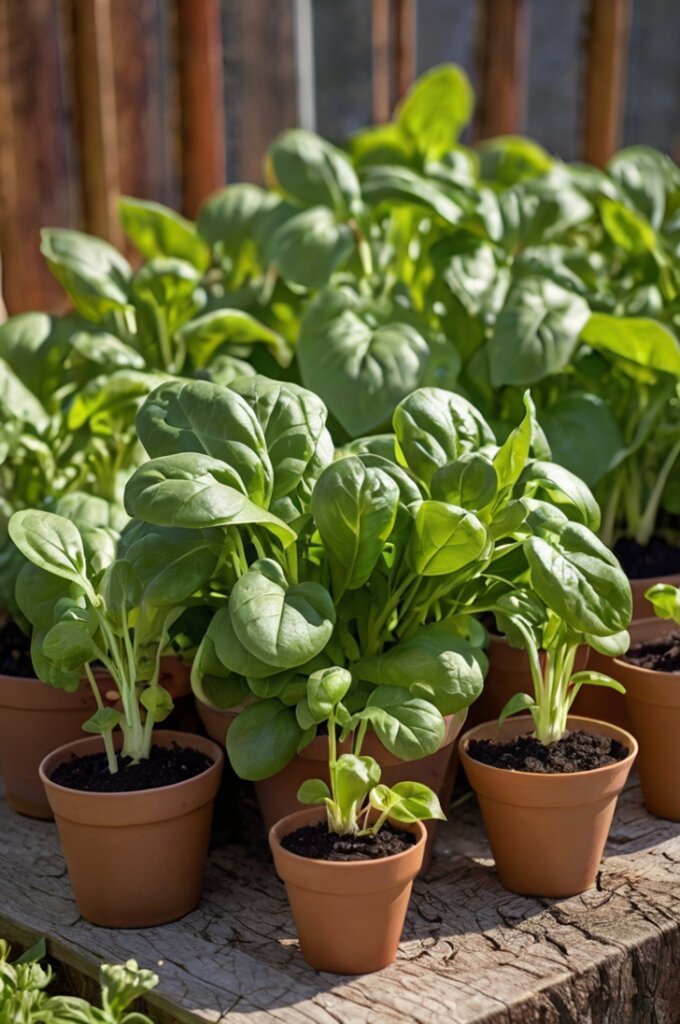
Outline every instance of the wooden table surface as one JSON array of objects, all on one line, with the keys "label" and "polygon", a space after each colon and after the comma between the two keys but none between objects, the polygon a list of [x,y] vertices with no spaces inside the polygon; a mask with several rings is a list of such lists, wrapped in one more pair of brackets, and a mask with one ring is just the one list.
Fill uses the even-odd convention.
[{"label": "wooden table surface", "polygon": [[[317,973],[306,967],[299,954],[282,884],[275,876],[253,801],[247,794],[221,802],[201,907],[179,923],[137,931],[114,931],[97,928],[80,919],[72,900],[55,826],[19,817],[0,801],[0,935],[24,944],[45,933],[51,954],[72,976],[96,976],[99,961],[120,962],[132,957],[158,970],[162,983],[148,999],[148,1011],[158,1024],[210,1022],[230,1024],[482,1024],[678,1024],[680,1020],[680,825],[652,818],[643,810],[638,784],[634,779],[619,803],[605,861],[593,891],[565,901],[519,897],[503,890],[496,878],[474,799],[460,806],[440,829],[430,875],[416,883],[398,962],[382,972],[353,979]],[[233,825],[225,827],[227,803],[232,806]]]}]

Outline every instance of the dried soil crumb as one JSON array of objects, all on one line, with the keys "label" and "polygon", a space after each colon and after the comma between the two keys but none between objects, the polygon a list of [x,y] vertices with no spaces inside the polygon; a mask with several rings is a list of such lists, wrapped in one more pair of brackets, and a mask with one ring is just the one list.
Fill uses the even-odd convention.
[{"label": "dried soil crumb", "polygon": [[471,740],[466,750],[471,758],[491,766],[510,770],[551,774],[570,773],[595,769],[622,761],[628,755],[628,748],[609,737],[591,734],[581,731],[568,732],[558,741],[545,746],[531,734],[517,736],[506,743],[500,743],[490,740]]},{"label": "dried soil crumb", "polygon": [[301,856],[314,859],[332,861],[359,861],[380,859],[404,852],[415,843],[416,837],[410,832],[393,828],[389,823],[383,826],[376,835],[341,835],[329,832],[326,822],[302,827],[282,838],[281,845],[288,851]]}]

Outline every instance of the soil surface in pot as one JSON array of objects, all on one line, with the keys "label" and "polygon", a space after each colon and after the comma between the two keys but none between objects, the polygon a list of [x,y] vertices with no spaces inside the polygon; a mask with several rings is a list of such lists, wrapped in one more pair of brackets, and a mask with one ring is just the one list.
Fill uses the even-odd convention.
[{"label": "soil surface in pot", "polygon": [[619,539],[614,546],[613,550],[620,562],[628,578],[632,580],[666,576],[680,573],[680,547],[671,544],[662,537],[654,536],[647,545],[640,545],[633,538],[625,537]]},{"label": "soil surface in pot", "polygon": [[416,836],[410,832],[393,828],[389,823],[383,826],[376,835],[341,835],[329,832],[326,823],[320,823],[315,825],[305,826],[290,833],[281,839],[281,845],[290,852],[308,858],[331,861],[360,861],[380,859],[401,853],[410,848],[416,841]]},{"label": "soil surface in pot", "polygon": [[36,673],[33,667],[30,652],[30,640],[13,620],[9,618],[0,628],[0,674],[16,677],[27,678],[35,678]]},{"label": "soil surface in pot", "polygon": [[469,741],[467,752],[471,758],[494,767],[518,771],[551,774],[570,773],[595,769],[621,761],[628,755],[628,749],[617,741],[609,737],[592,735],[583,731],[568,732],[559,740],[549,745],[544,745],[530,734],[520,735],[504,743],[486,739]]},{"label": "soil surface in pot", "polygon": [[116,793],[133,792],[164,787],[186,781],[206,771],[214,763],[210,757],[192,748],[186,748],[173,744],[171,748],[152,747],[149,759],[132,765],[131,758],[118,756],[119,771],[113,775],[109,772],[107,759],[104,753],[75,757],[58,765],[50,777],[51,781],[66,788],[82,791]]},{"label": "soil surface in pot", "polygon": [[637,666],[654,671],[671,672],[680,672],[680,631],[675,631],[657,639],[638,643],[632,646],[624,656],[626,661]]}]

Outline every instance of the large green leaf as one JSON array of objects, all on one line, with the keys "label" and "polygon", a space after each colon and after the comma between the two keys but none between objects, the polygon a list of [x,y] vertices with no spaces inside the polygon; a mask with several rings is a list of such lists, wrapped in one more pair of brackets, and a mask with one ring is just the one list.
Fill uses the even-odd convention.
[{"label": "large green leaf", "polygon": [[447,153],[457,141],[460,134],[471,118],[474,102],[474,96],[467,74],[456,65],[440,65],[423,74],[409,90],[397,106],[395,118],[400,128],[412,141],[420,154],[425,158],[435,160]]},{"label": "large green leaf", "polygon": [[315,206],[296,215],[280,226],[269,239],[265,252],[266,262],[274,264],[287,283],[310,290],[318,290],[325,286],[333,273],[345,264],[355,249],[354,234],[348,225],[337,220],[334,212],[325,206]]},{"label": "large green leaf", "polygon": [[623,450],[625,444],[620,427],[605,398],[598,395],[579,392],[567,392],[541,413],[540,420],[547,437],[554,460],[578,476],[589,486],[594,486],[611,468],[617,455]]},{"label": "large green leaf", "polygon": [[312,512],[330,562],[334,591],[337,600],[345,590],[359,588],[366,584],[381,554],[395,523],[400,494],[398,486],[390,476],[379,468],[368,466],[357,456],[349,456],[338,460],[326,469],[317,483],[312,496]]},{"label": "large green leaf", "polygon": [[415,572],[423,576],[438,576],[456,572],[471,565],[484,554],[489,540],[486,528],[473,512],[439,501],[429,500],[421,503],[416,512],[409,550],[409,561]]},{"label": "large green leaf", "polygon": [[654,320],[646,318],[623,317],[600,313],[593,313],[581,331],[581,339],[594,348],[640,365],[652,370],[668,373],[680,378],[680,342],[669,328]]},{"label": "large green leaf", "polygon": [[464,190],[453,187],[447,189],[408,168],[389,166],[371,166],[362,174],[362,196],[370,204],[386,203],[392,205],[400,203],[421,207],[440,218],[449,225],[456,226],[471,208],[473,202]]},{"label": "large green leaf", "polygon": [[224,345],[249,346],[255,344],[262,343],[269,347],[274,357],[281,366],[288,366],[292,357],[292,352],[282,337],[248,313],[238,309],[220,308],[201,315],[193,319],[178,331],[179,341],[185,345],[195,368],[205,368]]},{"label": "large green leaf", "polygon": [[80,586],[88,587],[85,557],[81,536],[76,526],[66,518],[52,513],[30,509],[15,513],[9,524],[9,532],[12,540],[27,559],[40,568]]},{"label": "large green leaf", "polygon": [[75,230],[62,228],[44,228],[41,232],[41,251],[54,275],[68,293],[80,313],[86,318],[97,322],[110,312],[124,308],[128,303],[128,295],[132,269],[127,260],[110,244],[102,240]]},{"label": "large green leaf", "polygon": [[226,746],[229,758],[234,770],[241,778],[256,781],[270,777],[285,767],[296,754],[303,732],[297,722],[294,709],[283,705],[280,701],[274,699],[257,702],[243,709],[228,730]]},{"label": "large green leaf", "polygon": [[321,652],[330,639],[335,621],[335,609],[329,593],[318,583],[306,582],[290,585],[279,565],[272,560],[264,559],[254,563],[234,585],[229,602],[230,617],[236,635],[245,648],[258,659],[278,669],[288,669],[305,663]]},{"label": "large green leaf", "polygon": [[504,385],[527,386],[562,370],[569,361],[576,347],[581,332],[590,317],[590,310],[584,299],[566,290],[549,279],[536,277],[525,279],[513,288],[505,305],[498,317],[488,346],[492,385],[496,387]]},{"label": "large green leaf", "polygon": [[304,206],[324,205],[334,209],[339,213],[346,212],[359,197],[359,183],[353,168],[344,153],[313,133],[303,129],[294,129],[281,134],[268,150],[268,160],[276,182],[283,192],[295,202]]},{"label": "large green leaf", "polygon": [[442,716],[432,703],[412,696],[406,688],[391,686],[381,686],[370,695],[365,709],[354,716],[360,720],[368,720],[378,738],[391,753],[404,760],[411,760],[429,755],[438,749],[444,738],[445,724]]},{"label": "large green leaf", "polygon": [[207,269],[210,261],[209,251],[202,238],[198,235],[195,224],[160,203],[129,197],[121,197],[118,204],[119,215],[123,229],[146,260],[161,256],[175,257],[186,260],[201,270]]}]

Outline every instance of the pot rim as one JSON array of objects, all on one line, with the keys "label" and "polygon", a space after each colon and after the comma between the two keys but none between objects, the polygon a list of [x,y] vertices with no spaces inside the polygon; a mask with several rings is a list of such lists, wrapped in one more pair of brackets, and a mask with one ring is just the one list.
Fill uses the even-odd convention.
[{"label": "pot rim", "polygon": [[[183,787],[187,787],[199,779],[204,779],[209,772],[220,769],[225,757],[223,748],[212,739],[194,734],[177,730],[157,730],[156,736],[172,737],[175,741],[180,737],[188,741],[178,745],[190,746],[192,741],[197,741],[208,746],[212,752],[207,755],[213,757],[213,763],[200,773],[182,781],[168,785],[123,792],[95,792],[67,787],[53,781],[47,774],[45,768],[46,764],[58,755],[70,753],[82,745],[90,745],[99,740],[102,749],[94,752],[104,752],[103,741],[98,736],[86,737],[60,746],[45,756],[39,766],[39,777],[45,787],[51,786],[64,793],[75,794],[89,802],[100,800],[122,801],[152,793],[162,794],[171,791],[176,792]],[[115,743],[122,743],[122,737],[116,737]]]},{"label": "pot rim", "polygon": [[321,805],[315,805],[308,808],[302,808],[278,820],[269,831],[268,837],[270,845],[276,845],[284,856],[292,858],[294,862],[302,863],[309,862],[319,865],[326,865],[333,870],[340,869],[355,869],[364,867],[373,867],[387,861],[392,864],[413,855],[414,851],[425,844],[427,837],[427,832],[423,822],[403,823],[398,824],[407,828],[410,823],[418,835],[416,842],[410,847],[400,853],[373,860],[363,861],[331,861],[320,858],[308,858],[292,852],[282,846],[281,838],[295,831],[295,827],[284,833],[280,839],[276,833],[280,826],[299,816],[311,816],[324,815],[325,811]]},{"label": "pot rim", "polygon": [[[680,582],[680,572],[676,572],[674,573],[659,575],[655,575],[644,577],[630,577],[626,575],[632,586],[634,584],[640,587],[644,584],[651,586],[657,582],[661,583],[672,582],[676,580]],[[632,620],[635,621],[644,621],[642,620]]]},{"label": "pot rim", "polygon": [[[658,681],[664,677],[671,683],[676,681],[680,684],[680,670],[670,672],[665,670],[647,668],[629,661],[623,656],[613,657],[614,664],[623,666],[626,671],[632,671],[644,677],[650,677]],[[629,627],[629,631],[632,640],[637,627],[646,627],[653,624],[659,627],[658,639],[662,639],[665,633],[671,633],[675,630],[672,621],[666,620],[653,615],[642,619],[634,620]]]},{"label": "pot rim", "polygon": [[[467,746],[470,740],[475,738],[474,734],[491,726],[497,727],[497,720],[488,720],[469,730],[461,738],[459,746],[459,755],[464,762],[468,761],[488,771],[509,777],[524,777],[545,780],[542,784],[555,785],[565,780],[595,777],[602,773],[606,773],[625,765],[632,764],[638,753],[638,743],[634,736],[625,729],[607,722],[576,715],[569,715],[566,723],[584,723],[603,726],[619,735],[613,738],[625,737],[629,753],[622,759],[611,764],[575,772],[550,773],[521,771],[516,769],[504,768],[484,763],[473,758],[467,753]],[[517,715],[507,721],[534,723],[531,715]]]}]

